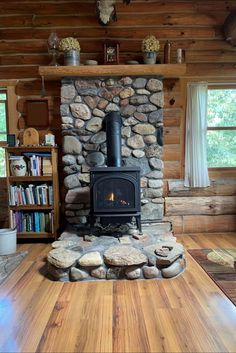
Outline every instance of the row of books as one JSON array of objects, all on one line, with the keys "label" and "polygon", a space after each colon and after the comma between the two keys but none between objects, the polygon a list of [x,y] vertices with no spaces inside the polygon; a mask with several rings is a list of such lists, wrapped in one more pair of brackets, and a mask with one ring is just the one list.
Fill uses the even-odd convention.
[{"label": "row of books", "polygon": [[[23,153],[24,158],[27,165],[27,173],[29,176],[33,176],[52,175],[52,167],[51,154],[49,153],[37,153],[37,154],[29,152],[27,152]],[[12,160],[19,158],[19,156],[17,156],[11,155],[9,159]]]},{"label": "row of books", "polygon": [[48,213],[44,212],[39,212],[35,211],[35,212],[13,211],[11,209],[10,214],[10,222],[12,228],[16,228],[18,233],[19,232],[47,232],[52,233],[54,232],[53,221],[53,212]]},{"label": "row of books", "polygon": [[29,185],[10,185],[9,190],[9,203],[11,206],[28,205],[52,205],[53,203],[53,186],[51,185],[45,184],[37,185],[31,184],[27,184]]}]

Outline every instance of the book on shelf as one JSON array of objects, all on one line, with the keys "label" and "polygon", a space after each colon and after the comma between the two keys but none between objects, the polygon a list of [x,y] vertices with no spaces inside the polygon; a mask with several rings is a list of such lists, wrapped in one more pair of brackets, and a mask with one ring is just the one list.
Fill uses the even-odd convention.
[{"label": "book on shelf", "polygon": [[36,211],[34,212],[16,211],[12,211],[11,209],[10,214],[10,221],[11,227],[16,228],[18,233],[19,232],[34,232],[38,233],[41,232],[45,232],[52,233],[53,229],[54,229],[53,222],[53,216],[52,212],[40,212]]},{"label": "book on shelf", "polygon": [[10,206],[31,205],[40,205],[38,206],[52,205],[53,203],[53,187],[52,185],[44,184],[37,185],[31,184],[27,184],[29,185],[10,185],[9,190],[9,202]]}]

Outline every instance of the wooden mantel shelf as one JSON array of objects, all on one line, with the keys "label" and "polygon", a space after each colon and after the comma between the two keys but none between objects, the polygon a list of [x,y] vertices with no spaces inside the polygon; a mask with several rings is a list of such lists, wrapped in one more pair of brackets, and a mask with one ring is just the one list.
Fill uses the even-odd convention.
[{"label": "wooden mantel shelf", "polygon": [[48,79],[60,79],[64,77],[93,76],[157,76],[161,76],[165,78],[177,78],[183,76],[186,72],[186,64],[158,64],[152,65],[141,64],[137,65],[105,65],[83,66],[43,66],[39,67],[39,74],[44,77]]}]

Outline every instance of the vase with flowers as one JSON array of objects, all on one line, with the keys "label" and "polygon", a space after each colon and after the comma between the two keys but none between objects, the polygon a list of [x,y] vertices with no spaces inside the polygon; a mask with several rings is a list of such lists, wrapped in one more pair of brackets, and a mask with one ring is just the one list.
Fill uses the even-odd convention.
[{"label": "vase with flowers", "polygon": [[141,48],[143,53],[144,63],[147,64],[154,64],[156,63],[157,53],[158,52],[160,47],[159,40],[153,35],[149,35],[145,37],[142,42],[142,46]]},{"label": "vase with flowers", "polygon": [[63,51],[64,53],[64,64],[67,66],[76,66],[80,64],[80,45],[79,41],[75,38],[71,37],[62,38],[59,44],[59,50]]}]

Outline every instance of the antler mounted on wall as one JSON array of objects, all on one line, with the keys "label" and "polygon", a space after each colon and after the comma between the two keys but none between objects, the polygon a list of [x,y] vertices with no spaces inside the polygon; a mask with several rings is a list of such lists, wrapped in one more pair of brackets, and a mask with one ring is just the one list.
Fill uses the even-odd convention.
[{"label": "antler mounted on wall", "polygon": [[[115,6],[116,0],[96,0],[96,6],[98,17],[99,23],[103,25],[105,25],[109,24],[109,22],[113,21],[117,21],[116,11],[116,7]],[[131,0],[123,0],[123,3],[128,4],[129,4]]]}]

